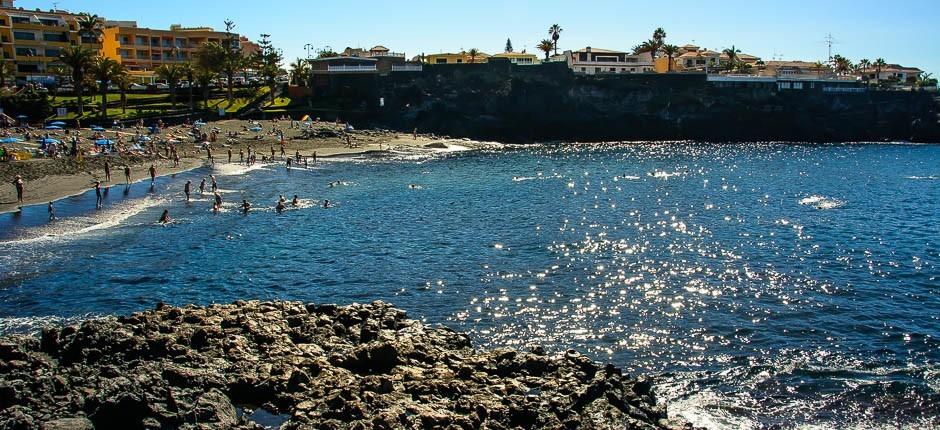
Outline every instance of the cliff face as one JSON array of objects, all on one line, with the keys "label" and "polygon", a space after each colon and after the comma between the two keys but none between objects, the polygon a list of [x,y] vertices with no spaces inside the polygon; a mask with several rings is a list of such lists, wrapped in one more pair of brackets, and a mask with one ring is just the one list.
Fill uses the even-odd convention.
[{"label": "cliff face", "polygon": [[380,302],[342,307],[285,302],[237,302],[231,305],[163,307],[125,317],[89,321],[77,326],[45,329],[40,337],[19,336],[0,339],[0,429],[70,428],[75,429],[263,428],[260,424],[286,429],[541,428],[596,429],[660,429],[681,427],[667,420],[665,407],[656,404],[649,379],[627,376],[614,366],[601,366],[574,351],[550,355],[538,348],[529,352],[509,350],[474,351],[465,335],[408,319],[405,313]]},{"label": "cliff face", "polygon": [[[334,76],[314,92],[317,106],[338,106],[346,111],[335,114],[374,126],[438,133],[458,137],[516,142],[546,141],[675,140],[745,141],[766,140],[826,142],[899,140],[940,141],[940,128],[937,124],[937,103],[932,93],[869,91],[862,93],[824,93],[820,91],[781,91],[753,88],[715,88],[706,84],[704,75],[680,74],[663,75],[575,76],[561,63],[538,66],[511,66],[505,63],[455,66],[426,66],[424,72],[371,78]],[[378,107],[379,97],[384,98],[385,107]]]}]

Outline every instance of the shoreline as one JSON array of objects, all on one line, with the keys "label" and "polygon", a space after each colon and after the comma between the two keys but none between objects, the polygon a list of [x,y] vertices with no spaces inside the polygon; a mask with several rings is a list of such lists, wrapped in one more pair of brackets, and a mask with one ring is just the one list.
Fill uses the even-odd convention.
[{"label": "shoreline", "polygon": [[[104,176],[103,168],[96,166],[75,173],[43,172],[51,165],[52,171],[73,161],[66,159],[39,159],[6,163],[4,176],[0,189],[0,214],[16,213],[27,207],[46,204],[82,194],[91,190],[95,180],[101,180]],[[303,139],[297,136],[285,137],[286,156],[293,156],[296,151],[307,157],[315,152],[318,158],[329,158],[386,153],[395,148],[424,148],[430,145],[443,144],[451,140],[420,135],[417,139],[395,132],[372,130],[358,130],[350,133],[351,140],[358,146],[348,147],[338,133],[340,126],[332,124],[323,124],[317,131],[326,136]],[[171,167],[172,162],[161,157],[148,160],[132,160],[132,184],[148,178],[147,169],[151,163],[157,165],[158,177],[174,175],[209,165],[203,151],[189,149],[197,143],[181,143],[180,167]],[[269,140],[257,140],[261,135],[248,135],[255,138],[240,137],[233,142],[222,143],[226,138],[220,133],[219,143],[213,144],[215,159],[226,160],[225,152],[230,149],[234,151],[232,164],[244,164],[234,161],[239,149],[243,150],[256,145],[256,153],[278,144]],[[9,180],[21,170],[26,170],[25,198],[23,203],[15,203],[15,192]],[[236,132],[248,121],[232,120],[210,122],[207,126],[220,128],[222,132]],[[124,158],[113,157],[112,175],[114,179],[123,178]],[[126,184],[120,180],[101,183],[108,187]],[[181,130],[177,128],[167,128],[168,137],[174,137]],[[101,164],[103,159],[99,160],[98,156],[85,162]],[[28,173],[38,174],[36,179],[28,179]],[[115,131],[114,133],[128,135],[126,131]],[[276,162],[283,163],[284,159],[280,157]]]}]

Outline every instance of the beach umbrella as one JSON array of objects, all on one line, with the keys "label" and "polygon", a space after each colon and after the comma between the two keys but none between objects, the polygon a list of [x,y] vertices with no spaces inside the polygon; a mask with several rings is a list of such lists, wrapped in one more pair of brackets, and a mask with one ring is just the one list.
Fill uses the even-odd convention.
[{"label": "beach umbrella", "polygon": [[42,138],[38,140],[39,143],[44,144],[61,144],[61,141],[56,139],[50,138]]},{"label": "beach umbrella", "polygon": [[262,128],[260,127],[253,127],[249,129],[249,130],[253,132],[258,132],[262,131]]},{"label": "beach umbrella", "polygon": [[150,137],[146,136],[139,136],[137,139],[138,142],[150,142],[152,139]]},{"label": "beach umbrella", "polygon": [[67,125],[65,122],[60,121],[56,121],[51,123],[50,124],[50,125],[55,126],[59,126],[61,127]]},{"label": "beach umbrella", "polygon": [[95,145],[102,146],[113,145],[114,143],[112,140],[108,139],[99,139],[95,141]]},{"label": "beach umbrella", "polygon": [[22,142],[22,140],[18,138],[14,137],[8,137],[4,138],[0,138],[0,143],[10,144],[14,143],[18,143]]},{"label": "beach umbrella", "polygon": [[101,132],[99,131],[104,131],[106,130],[102,127],[98,126],[92,126],[91,129],[92,131]]},{"label": "beach umbrella", "polygon": [[50,130],[62,130],[62,127],[57,125],[49,125],[45,127],[45,129]]},{"label": "beach umbrella", "polygon": [[28,119],[28,116],[24,115],[19,115],[15,118],[22,120]]}]

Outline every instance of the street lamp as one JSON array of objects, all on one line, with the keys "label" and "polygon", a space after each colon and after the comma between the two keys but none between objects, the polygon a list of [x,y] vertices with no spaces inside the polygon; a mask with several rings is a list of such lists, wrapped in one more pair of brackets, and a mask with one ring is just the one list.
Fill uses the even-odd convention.
[{"label": "street lamp", "polygon": [[314,48],[314,45],[309,43],[308,43],[304,45],[304,48],[306,51],[307,60],[311,58],[310,50]]}]

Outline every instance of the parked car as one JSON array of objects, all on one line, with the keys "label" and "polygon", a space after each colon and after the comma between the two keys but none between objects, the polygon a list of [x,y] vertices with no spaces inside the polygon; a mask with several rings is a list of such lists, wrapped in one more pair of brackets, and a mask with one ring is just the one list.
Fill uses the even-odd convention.
[{"label": "parked car", "polygon": [[147,89],[147,86],[139,83],[134,83],[130,84],[129,89],[133,91],[142,91]]},{"label": "parked car", "polygon": [[152,88],[159,90],[167,90],[170,88],[168,84],[164,83],[154,83],[156,84],[152,84]]}]

